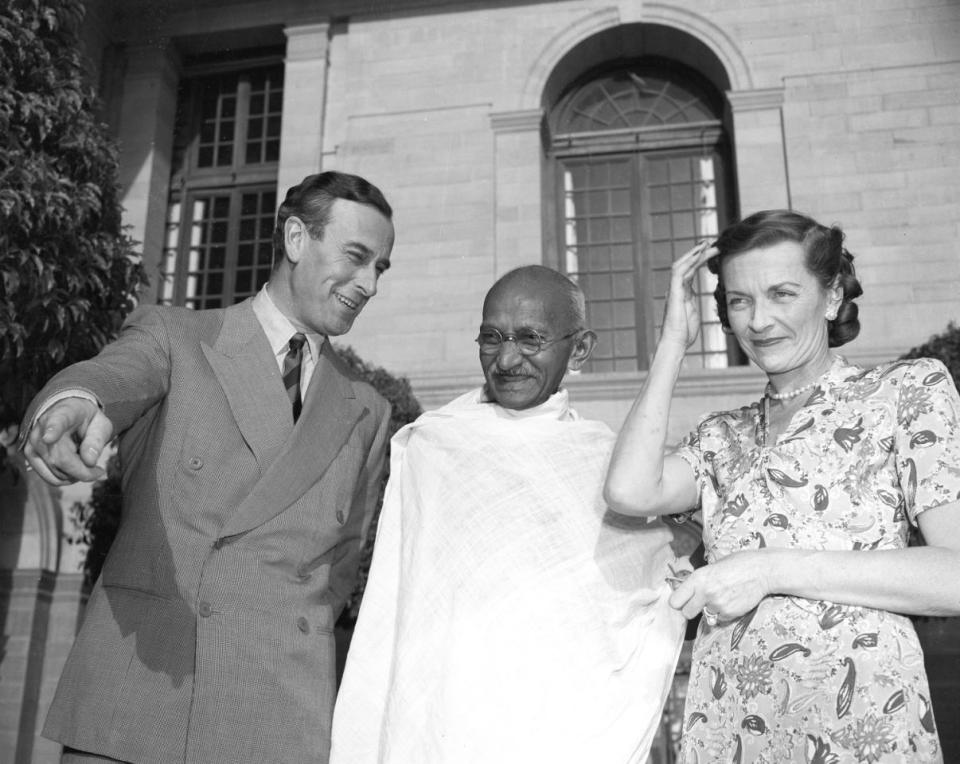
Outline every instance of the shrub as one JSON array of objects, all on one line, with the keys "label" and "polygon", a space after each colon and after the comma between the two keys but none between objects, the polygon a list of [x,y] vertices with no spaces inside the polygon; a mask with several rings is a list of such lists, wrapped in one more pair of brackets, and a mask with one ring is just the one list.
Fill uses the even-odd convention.
[{"label": "shrub", "polygon": [[[422,412],[422,408],[413,393],[408,380],[404,377],[395,377],[382,368],[370,365],[360,359],[350,347],[340,347],[337,354],[392,404],[392,410],[389,434],[391,438],[400,428],[416,419]],[[373,520],[370,525],[361,561],[357,585],[340,619],[339,625],[350,627],[356,620],[369,572],[377,526],[385,488],[389,475],[389,448],[388,448],[386,469],[381,484]]]},{"label": "shrub", "polygon": [[119,526],[121,515],[122,498],[119,461],[116,455],[108,460],[106,477],[94,484],[89,501],[85,503],[76,502],[71,509],[71,520],[74,527],[74,533],[65,535],[69,544],[82,544],[87,547],[83,561],[84,584],[88,589],[99,575]]},{"label": "shrub", "polygon": [[[960,328],[951,320],[943,332],[933,336],[925,343],[911,349],[901,356],[900,359],[911,359],[923,357],[935,358],[943,362],[954,381],[955,386],[960,387]],[[922,534],[918,528],[911,528],[910,545],[924,544]]]},{"label": "shrub", "polygon": [[943,332],[933,336],[925,343],[913,348],[902,355],[900,359],[910,359],[922,357],[936,358],[944,363],[951,375],[956,385],[960,388],[960,328],[951,320]]},{"label": "shrub", "polygon": [[[117,153],[106,127],[95,119],[99,107],[84,76],[79,48],[79,27],[84,11],[82,0],[8,0],[0,5],[0,328],[0,432],[18,423],[35,392],[60,368],[95,354],[116,333],[146,279],[132,242],[123,232],[117,186]],[[0,448],[0,469],[5,454]]]}]

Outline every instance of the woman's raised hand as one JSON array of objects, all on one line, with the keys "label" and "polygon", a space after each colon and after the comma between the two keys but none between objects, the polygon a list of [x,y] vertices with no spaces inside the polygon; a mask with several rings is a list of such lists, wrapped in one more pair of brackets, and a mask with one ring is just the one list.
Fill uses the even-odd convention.
[{"label": "woman's raised hand", "polygon": [[671,278],[661,336],[661,341],[673,341],[679,343],[686,350],[695,340],[700,330],[700,318],[699,299],[694,287],[694,281],[701,266],[719,250],[710,246],[710,241],[703,241],[675,261],[671,270]]}]

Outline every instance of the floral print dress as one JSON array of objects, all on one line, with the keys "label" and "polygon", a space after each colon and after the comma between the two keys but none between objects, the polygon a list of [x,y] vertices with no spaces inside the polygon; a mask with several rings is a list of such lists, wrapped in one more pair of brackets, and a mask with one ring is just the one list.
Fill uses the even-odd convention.
[{"label": "floral print dress", "polygon": [[[881,550],[907,547],[909,527],[923,511],[960,499],[960,399],[942,363],[928,359],[896,362],[865,371],[837,358],[775,443],[761,447],[762,404],[707,416],[676,452],[693,466],[699,480],[707,561],[712,563],[740,550],[773,547],[818,550]],[[722,762],[804,762],[808,764],[844,764],[848,762],[942,762],[921,650],[909,618],[885,611],[788,596],[770,596],[740,619],[711,627],[702,621],[693,650],[693,665],[686,704],[682,744],[683,764]]]}]

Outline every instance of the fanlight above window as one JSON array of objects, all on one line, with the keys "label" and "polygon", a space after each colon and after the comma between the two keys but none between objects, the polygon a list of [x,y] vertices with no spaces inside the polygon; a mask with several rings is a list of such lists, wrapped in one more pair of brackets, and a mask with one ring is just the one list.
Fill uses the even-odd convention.
[{"label": "fanlight above window", "polygon": [[557,133],[588,133],[606,131],[647,129],[718,121],[717,110],[708,104],[688,87],[652,74],[641,74],[627,70],[612,73],[590,82],[575,92],[562,107],[555,122]]}]

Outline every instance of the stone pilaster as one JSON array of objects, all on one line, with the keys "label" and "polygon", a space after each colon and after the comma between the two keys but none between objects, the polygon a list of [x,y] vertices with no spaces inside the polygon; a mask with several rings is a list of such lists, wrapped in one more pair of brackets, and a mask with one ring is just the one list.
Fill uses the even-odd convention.
[{"label": "stone pilaster", "polygon": [[746,215],[761,209],[786,208],[791,205],[788,169],[786,159],[782,110],[784,95],[782,87],[756,90],[727,92],[727,96],[733,112],[739,194],[741,212]]},{"label": "stone pilaster", "polygon": [[282,199],[287,189],[309,174],[320,171],[326,110],[329,33],[329,23],[319,23],[286,27],[287,43],[284,78],[283,120],[281,132],[280,161],[278,171],[278,201]]},{"label": "stone pilaster", "polygon": [[[125,223],[130,226],[130,235],[140,243],[145,269],[155,285],[163,247],[165,219],[167,210],[179,73],[179,58],[169,41],[161,41],[128,48],[126,74],[123,85],[123,97],[118,135],[120,146],[120,180]],[[144,297],[147,302],[155,301],[155,287]]]},{"label": "stone pilaster", "polygon": [[515,267],[543,261],[541,211],[541,158],[543,153],[541,135],[542,113],[540,109],[492,113],[489,121],[494,134],[495,200],[495,248],[494,277],[496,278]]}]

